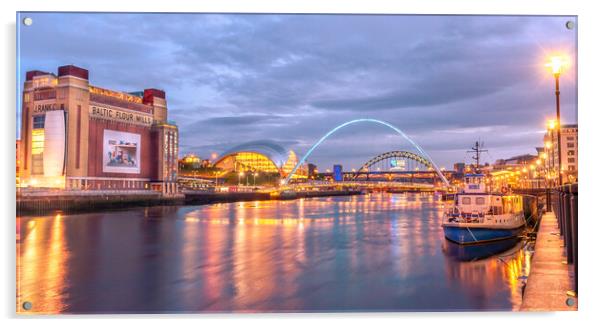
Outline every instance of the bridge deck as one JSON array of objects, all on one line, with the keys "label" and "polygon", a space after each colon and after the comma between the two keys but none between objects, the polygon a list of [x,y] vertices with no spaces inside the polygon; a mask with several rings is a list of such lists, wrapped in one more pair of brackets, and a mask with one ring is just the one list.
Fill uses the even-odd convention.
[{"label": "bridge deck", "polygon": [[560,235],[556,217],[553,212],[543,214],[536,240],[535,251],[531,264],[531,269],[527,282],[520,311],[577,311],[577,298],[571,298],[575,301],[573,306],[567,305],[567,301],[570,297],[566,292],[573,289],[574,282],[570,267],[566,263],[566,256],[564,252],[563,241]]}]

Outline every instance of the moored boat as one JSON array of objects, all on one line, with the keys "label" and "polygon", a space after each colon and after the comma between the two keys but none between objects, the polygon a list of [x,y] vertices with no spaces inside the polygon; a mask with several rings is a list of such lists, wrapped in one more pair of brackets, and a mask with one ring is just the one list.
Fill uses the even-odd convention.
[{"label": "moored boat", "polygon": [[445,236],[448,240],[461,244],[473,244],[507,239],[515,237],[521,233],[525,225],[525,221],[521,196],[487,191],[484,174],[477,173],[475,174],[466,174],[464,178],[464,189],[455,194],[452,205],[444,212],[442,225]]}]

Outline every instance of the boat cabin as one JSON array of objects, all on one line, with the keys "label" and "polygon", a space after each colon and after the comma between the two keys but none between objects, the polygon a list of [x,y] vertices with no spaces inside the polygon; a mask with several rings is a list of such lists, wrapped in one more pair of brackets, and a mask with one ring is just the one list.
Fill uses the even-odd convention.
[{"label": "boat cabin", "polygon": [[485,175],[478,173],[474,174],[466,174],[464,178],[464,186],[463,193],[486,193]]},{"label": "boat cabin", "polygon": [[449,218],[456,218],[468,222],[483,222],[484,216],[496,216],[519,213],[523,211],[522,197],[518,195],[506,195],[491,193],[458,193],[454,201],[454,204],[449,213]]}]

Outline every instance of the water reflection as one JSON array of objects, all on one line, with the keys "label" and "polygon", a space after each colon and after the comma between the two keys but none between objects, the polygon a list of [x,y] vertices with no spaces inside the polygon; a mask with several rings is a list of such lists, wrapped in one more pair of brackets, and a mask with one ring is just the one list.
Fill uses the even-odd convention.
[{"label": "water reflection", "polygon": [[515,284],[525,268],[526,254],[522,251],[500,253],[495,257],[469,261],[458,259],[467,254],[465,250],[454,249],[444,242],[440,226],[441,202],[432,195],[375,193],[360,196],[304,199],[292,201],[262,201],[186,207],[159,207],[101,213],[60,216],[19,218],[20,237],[18,261],[18,302],[32,301],[34,312],[158,312],[361,311],[513,309],[520,300],[520,287]]},{"label": "water reflection", "polygon": [[525,249],[525,244],[520,240],[515,238],[500,241],[469,245],[460,245],[445,239],[443,243],[443,251],[447,257],[446,263],[449,281],[466,289],[472,296],[474,305],[484,309],[506,309],[498,303],[488,302],[495,290],[487,286],[501,280],[509,286],[510,296],[510,303],[513,310],[519,309],[521,304],[524,281],[521,277],[529,274],[529,266],[524,263],[530,261],[530,252]]}]

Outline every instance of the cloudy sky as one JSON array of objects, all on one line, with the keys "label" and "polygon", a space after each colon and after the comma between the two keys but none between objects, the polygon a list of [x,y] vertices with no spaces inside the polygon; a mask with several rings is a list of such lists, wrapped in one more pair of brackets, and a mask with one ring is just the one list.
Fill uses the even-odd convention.
[{"label": "cloudy sky", "polygon": [[[562,122],[576,122],[576,29],[569,30],[564,25],[571,17],[438,16],[358,15],[228,15],[206,14],[79,14],[38,13],[26,15],[33,18],[34,25],[20,29],[20,73],[35,69],[53,72],[61,65],[72,64],[89,69],[91,83],[102,87],[130,92],[152,87],[166,90],[170,117],[180,128],[181,155],[192,152],[205,157],[243,142],[254,140],[272,140],[302,155],[324,134],[339,124],[358,118],[372,118],[384,120],[400,128],[424,148],[439,165],[449,167],[455,162],[468,162],[470,158],[466,151],[476,139],[483,140],[489,151],[486,161],[534,152],[536,146],[541,146],[545,121],[555,115],[553,79],[543,65],[547,56],[556,52],[568,55],[572,64],[561,80]],[[382,126],[359,123],[339,132],[318,148],[308,160],[325,169],[335,163],[356,168],[375,155],[390,150],[412,150],[410,144]]]}]

